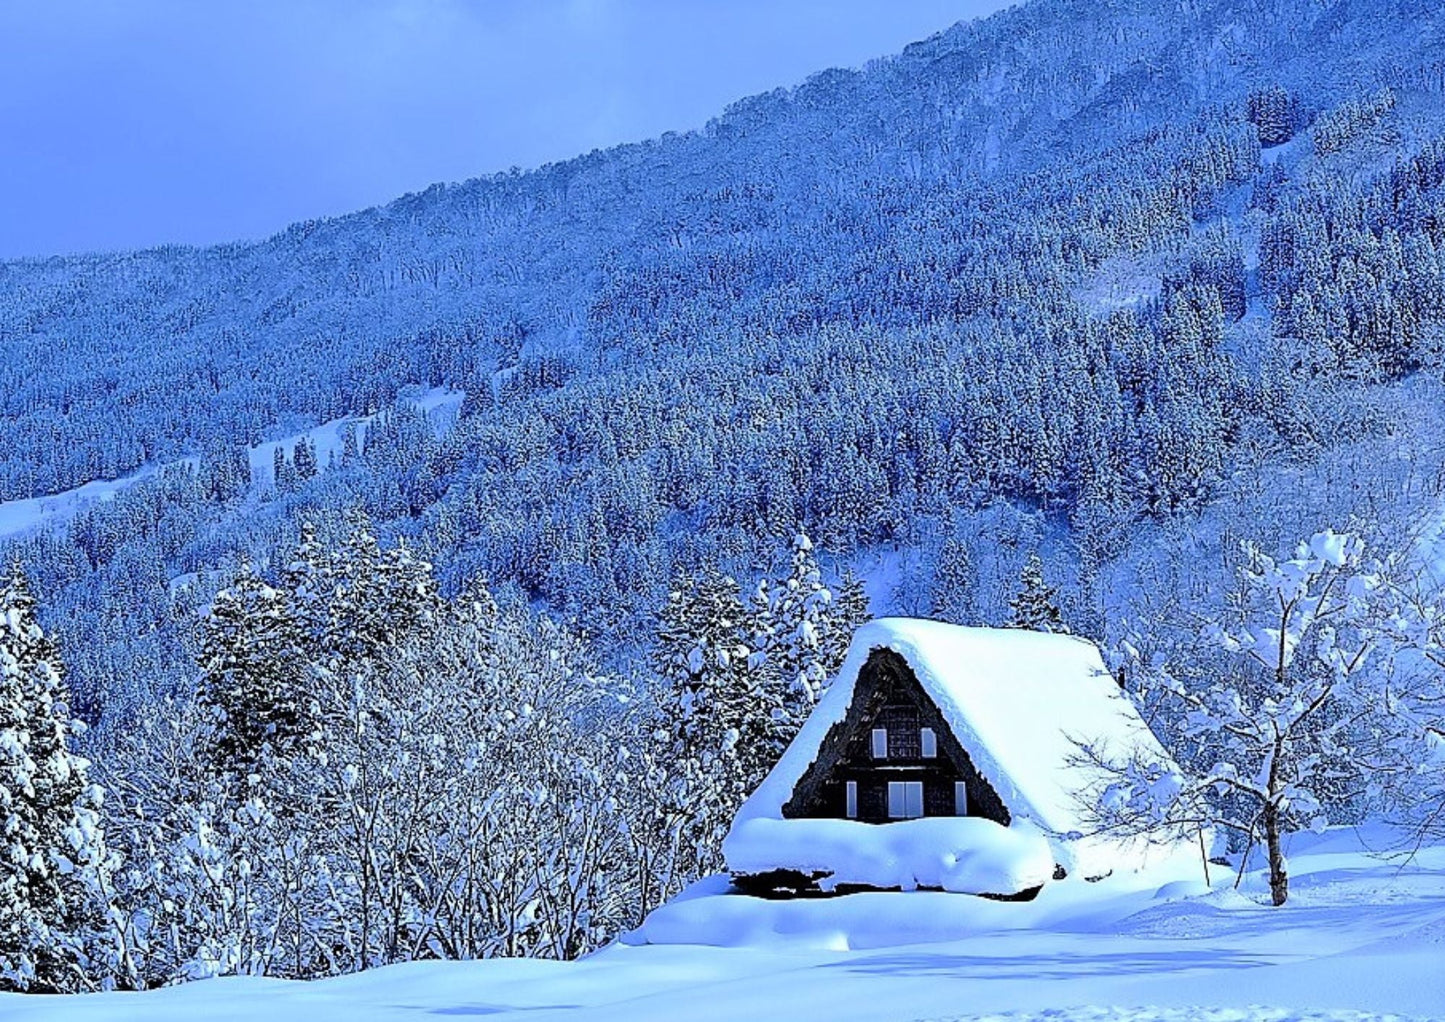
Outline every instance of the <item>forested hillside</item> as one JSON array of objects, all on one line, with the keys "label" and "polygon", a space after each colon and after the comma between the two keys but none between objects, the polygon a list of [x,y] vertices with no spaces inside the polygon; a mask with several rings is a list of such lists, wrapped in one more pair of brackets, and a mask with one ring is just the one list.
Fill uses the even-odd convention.
[{"label": "forested hillside", "polygon": [[[1021,571],[1062,588],[1060,616],[1125,660],[1198,680],[1212,670],[1197,620],[1243,612],[1234,585],[1244,539],[1276,552],[1326,526],[1354,526],[1383,554],[1410,555],[1414,527],[1441,502],[1440,384],[1445,303],[1445,10],[1419,0],[1184,0],[1035,0],[910,46],[903,54],[736,103],[702,130],[428,191],[343,218],[296,225],[264,243],[0,263],[0,501],[22,500],[155,469],[56,527],[17,531],[6,545],[31,579],[39,621],[55,632],[97,762],[132,761],[127,731],[197,721],[198,678],[251,640],[223,645],[203,612],[241,599],[303,601],[297,544],[340,571],[365,574],[385,555],[425,564],[423,639],[399,629],[393,675],[425,661],[430,640],[459,663],[471,644],[504,661],[561,648],[560,678],[606,673],[609,683],[556,696],[558,721],[639,704],[664,715],[694,637],[722,630],[761,655],[821,614],[757,579],[833,586],[833,629],[861,616],[861,574],[876,607],[998,625],[1014,619]],[[309,976],[406,956],[350,934],[320,938],[280,972]],[[631,917],[631,902],[592,932],[486,936],[464,950],[574,954]],[[377,650],[341,653],[315,620],[297,655],[336,676],[349,655],[379,673]],[[212,971],[251,967],[220,907],[205,922]],[[775,660],[805,694],[839,653],[816,643]],[[415,394],[437,387],[466,393],[456,420],[429,417]],[[126,806],[139,812],[181,782],[160,763]],[[166,980],[195,967],[189,947],[133,982]],[[307,430],[334,421],[345,443],[319,456]],[[400,612],[418,592],[403,585],[366,613]],[[279,457],[256,470],[251,449],[286,436]],[[711,861],[705,851],[660,882],[662,892]],[[799,532],[817,544],[821,565],[799,564]],[[668,765],[629,763],[638,785]],[[325,961],[326,941],[356,957]]]},{"label": "forested hillside", "polygon": [[[161,679],[179,662],[172,580],[206,575],[247,548],[261,558],[305,509],[361,505],[388,532],[405,533],[440,566],[449,586],[479,573],[603,631],[653,611],[675,565],[750,557],[802,526],[835,554],[883,544],[934,546],[996,500],[1064,524],[1086,560],[1111,557],[1119,524],[1197,509],[1230,473],[1241,443],[1294,457],[1392,426],[1331,392],[1386,384],[1437,364],[1444,67],[1436,55],[1442,16],[1427,4],[1206,2],[1169,12],[1148,4],[1043,2],[950,30],[858,72],[836,71],[736,104],[703,131],[598,153],[538,170],[442,187],[346,218],[298,225],[262,244],[0,265],[5,432],[0,497],[29,498],[189,457],[198,477],[173,473],[80,517],[64,538],[31,538],[20,545],[61,632],[102,637],[76,666],[76,684],[95,716],[137,659]],[[286,495],[214,481],[238,447],[387,406],[404,385],[453,386],[468,393],[462,421],[440,438],[402,411],[370,450]],[[907,570],[924,590],[933,552]]]}]

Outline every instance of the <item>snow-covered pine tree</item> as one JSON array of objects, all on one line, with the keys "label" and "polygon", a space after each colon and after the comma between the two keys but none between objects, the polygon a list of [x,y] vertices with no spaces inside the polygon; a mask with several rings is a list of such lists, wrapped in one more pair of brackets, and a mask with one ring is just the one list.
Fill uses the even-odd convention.
[{"label": "snow-covered pine tree", "polygon": [[1057,590],[1048,584],[1044,576],[1042,562],[1038,554],[1034,553],[1026,561],[1021,572],[1019,591],[1010,602],[1012,613],[1011,627],[1046,632],[1066,634],[1070,631],[1059,608]]},{"label": "snow-covered pine tree", "polygon": [[[772,589],[772,604],[769,610],[770,630],[763,648],[769,664],[787,684],[783,697],[789,738],[794,733],[820,696],[836,664],[830,663],[830,654],[836,656],[842,629],[833,612],[833,594],[825,584],[810,539],[800,532],[793,540],[789,575]],[[841,637],[841,645],[846,649],[847,637]]]},{"label": "snow-covered pine tree", "polygon": [[303,634],[287,594],[266,584],[248,562],[242,564],[231,585],[217,594],[204,626],[198,699],[207,716],[202,737],[203,758],[213,774],[247,778],[269,753],[283,761],[299,751],[314,729],[309,669]]},{"label": "snow-covered pine tree", "polygon": [[63,667],[53,640],[44,634],[35,618],[35,602],[22,569],[13,564],[0,586],[0,988],[36,992],[64,992],[109,986],[116,956],[106,948],[108,860],[100,821],[101,790],[88,780],[89,764],[69,747],[76,725],[70,717]]},{"label": "snow-covered pine tree", "polygon": [[330,604],[336,583],[334,557],[319,540],[314,522],[304,521],[300,524],[298,540],[281,573],[282,587],[289,593],[293,614],[309,646],[314,650],[323,646],[330,629]]},{"label": "snow-covered pine tree", "polygon": [[293,450],[293,463],[296,477],[299,482],[304,482],[316,476],[319,471],[319,464],[314,443],[309,438],[303,437],[295,443]]},{"label": "snow-covered pine tree", "polygon": [[1303,118],[1299,96],[1277,85],[1252,92],[1246,99],[1245,115],[1247,120],[1256,126],[1260,145],[1266,147],[1280,145],[1293,138]]},{"label": "snow-covered pine tree", "polygon": [[659,684],[658,760],[670,769],[669,797],[662,826],[673,833],[690,877],[721,869],[720,843],[737,809],[773,763],[781,748],[780,723],[786,713],[776,674],[767,670],[764,658],[753,655],[748,615],[735,580],[711,568],[698,575],[680,573],[668,595],[653,653],[653,666]]},{"label": "snow-covered pine tree", "polygon": [[844,568],[831,609],[833,620],[832,626],[828,631],[822,648],[823,664],[827,676],[831,678],[842,666],[854,633],[871,619],[871,611],[864,580],[855,575],[850,568]]},{"label": "snow-covered pine tree", "polygon": [[930,609],[933,616],[940,620],[961,625],[978,625],[975,592],[978,582],[977,575],[966,542],[959,537],[951,537],[944,542],[939,553],[930,594]]},{"label": "snow-covered pine tree", "polygon": [[298,544],[290,556],[281,581],[292,597],[295,616],[303,631],[308,659],[328,676],[344,684],[347,675],[402,643],[414,632],[436,627],[444,608],[430,564],[414,556],[404,542],[383,551],[364,516],[348,515],[348,533],[337,549],[329,549],[318,540],[316,527],[309,522],[302,523]]}]

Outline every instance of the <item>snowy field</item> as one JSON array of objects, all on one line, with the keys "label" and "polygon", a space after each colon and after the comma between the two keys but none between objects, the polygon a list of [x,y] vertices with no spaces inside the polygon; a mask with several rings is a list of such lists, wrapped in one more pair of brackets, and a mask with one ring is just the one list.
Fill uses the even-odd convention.
[{"label": "snowy field", "polygon": [[824,901],[766,902],[703,892],[659,911],[626,945],[614,946],[577,963],[508,959],[469,963],[415,963],[309,984],[255,979],[218,979],[147,993],[52,998],[0,996],[0,1017],[9,1022],[252,1020],[313,1022],[465,1018],[661,1022],[693,1019],[962,1020],[1270,1022],[1445,1019],[1445,848],[1429,848],[1409,867],[1369,853],[1385,836],[1338,830],[1293,839],[1291,901],[1282,909],[1268,908],[1262,878],[1248,873],[1241,894],[1232,889],[1233,877],[1216,868],[1211,892],[1198,877],[1054,885],[1032,904],[1007,904],[948,894],[858,895]]}]

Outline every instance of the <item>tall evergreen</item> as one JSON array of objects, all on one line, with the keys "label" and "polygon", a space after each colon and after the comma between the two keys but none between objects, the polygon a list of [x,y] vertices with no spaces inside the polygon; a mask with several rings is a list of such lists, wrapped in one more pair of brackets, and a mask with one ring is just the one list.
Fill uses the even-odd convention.
[{"label": "tall evergreen", "polygon": [[825,651],[836,650],[838,625],[832,612],[833,594],[825,584],[810,539],[800,532],[793,540],[789,575],[775,588],[770,614],[771,631],[765,647],[770,662],[786,683],[786,708],[793,723],[798,726],[820,696],[835,665],[828,664]]},{"label": "tall evergreen", "polygon": [[977,574],[966,543],[961,538],[953,537],[944,542],[940,550],[930,594],[930,609],[934,618],[960,625],[978,624],[978,611],[975,593],[978,583]]},{"label": "tall evergreen", "polygon": [[1057,589],[1049,585],[1044,576],[1042,562],[1038,554],[1034,553],[1028,558],[1021,571],[1019,591],[1009,605],[1013,613],[1011,627],[1051,633],[1069,634],[1070,630],[1059,607]]},{"label": "tall evergreen", "polygon": [[266,584],[246,562],[228,588],[218,593],[204,627],[198,699],[207,716],[203,740],[203,757],[213,774],[245,778],[269,755],[285,760],[299,750],[312,730],[310,679],[303,634],[288,595]]},{"label": "tall evergreen", "polygon": [[273,453],[273,481],[276,489],[282,492],[290,492],[296,488],[298,481],[295,465],[287,456],[284,445],[277,443]]},{"label": "tall evergreen", "polygon": [[855,631],[871,619],[871,608],[864,581],[852,572],[851,568],[844,568],[832,607],[834,622],[827,641],[822,650],[825,670],[830,678],[841,668]]},{"label": "tall evergreen", "polygon": [[319,464],[314,443],[309,438],[303,437],[294,445],[292,458],[296,477],[299,482],[304,482],[316,476],[319,471]]},{"label": "tall evergreen", "polygon": [[41,992],[73,991],[102,985],[112,968],[103,945],[107,908],[103,893],[108,865],[100,819],[102,792],[88,781],[89,764],[70,748],[76,726],[70,717],[63,665],[53,640],[45,635],[35,619],[35,602],[23,572],[15,564],[0,584],[0,988]]},{"label": "tall evergreen", "polygon": [[691,858],[694,876],[721,868],[720,845],[735,812],[780,752],[779,723],[784,714],[781,694],[762,658],[754,655],[750,623],[736,581],[711,568],[698,576],[683,572],[676,579],[662,613],[652,662],[658,679],[660,761],[671,764],[669,825]]}]

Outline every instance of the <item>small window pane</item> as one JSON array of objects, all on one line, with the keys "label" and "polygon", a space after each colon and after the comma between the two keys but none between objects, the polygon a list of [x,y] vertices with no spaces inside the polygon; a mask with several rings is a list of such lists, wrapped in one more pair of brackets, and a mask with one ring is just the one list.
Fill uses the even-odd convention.
[{"label": "small window pane", "polygon": [[968,802],[966,784],[962,781],[955,782],[955,816],[968,816]]},{"label": "small window pane", "polygon": [[923,782],[888,782],[888,814],[891,819],[911,819],[923,817]]},{"label": "small window pane", "polygon": [[936,736],[933,729],[924,727],[921,732],[921,754],[923,758],[935,758],[937,755],[937,745]]},{"label": "small window pane", "polygon": [[872,730],[872,756],[876,759],[886,759],[888,756],[888,733],[886,729],[882,728],[877,728]]},{"label": "small window pane", "polygon": [[850,819],[857,819],[858,811],[858,786],[856,781],[848,781],[846,784],[846,802],[845,809],[846,817]]}]

